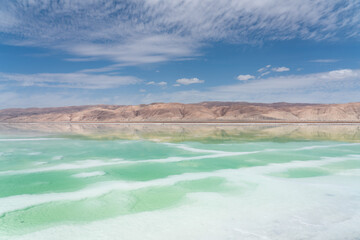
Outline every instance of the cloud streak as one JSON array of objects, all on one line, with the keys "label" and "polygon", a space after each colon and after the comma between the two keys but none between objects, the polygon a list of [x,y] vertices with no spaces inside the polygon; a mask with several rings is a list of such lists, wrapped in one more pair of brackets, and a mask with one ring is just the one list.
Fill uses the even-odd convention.
[{"label": "cloud streak", "polygon": [[245,81],[238,84],[213,87],[203,91],[179,91],[171,94],[165,93],[161,95],[153,95],[149,94],[144,100],[146,102],[156,102],[160,101],[171,102],[188,102],[211,101],[241,101],[264,102],[278,102],[282,101],[291,102],[321,102],[325,103],[334,102],[349,102],[360,101],[360,98],[356,90],[360,80],[360,69],[342,69],[333,71],[311,74],[283,76],[272,77],[252,80],[253,81]]},{"label": "cloud streak", "polygon": [[186,85],[195,84],[203,83],[206,81],[202,80],[201,80],[197,78],[182,78],[175,81],[177,82],[177,83],[182,85]]},{"label": "cloud streak", "polygon": [[316,60],[311,60],[308,62],[321,63],[334,63],[340,61],[337,59],[314,59]]},{"label": "cloud streak", "polygon": [[65,88],[73,88],[96,89],[104,89],[120,87],[121,86],[139,83],[142,81],[136,77],[130,76],[112,76],[108,75],[79,73],[50,73],[28,74],[18,74],[0,73],[0,82],[5,82],[9,84],[14,84],[18,86],[29,87],[33,86],[42,87]]},{"label": "cloud streak", "polygon": [[151,82],[147,82],[146,85],[151,85],[165,87],[167,86],[167,82],[163,81],[160,82],[150,81]]},{"label": "cloud streak", "polygon": [[[120,95],[116,93],[111,93],[101,88],[97,91],[92,91],[73,89],[71,92],[67,91],[58,91],[50,93],[30,93],[12,92],[6,89],[1,89],[0,93],[0,108],[19,107],[38,107],[91,104],[137,104],[157,102],[182,102],[187,103],[205,101],[238,101],[261,102],[293,102],[326,103],[355,102],[360,100],[357,88],[360,80],[360,69],[341,69],[332,71],[310,74],[283,76],[272,77],[240,82],[237,84],[208,88],[204,90],[193,90],[166,92],[162,91],[155,93],[141,91],[138,94],[124,93]],[[27,98],[25,103],[23,98]],[[98,95],[99,91],[103,94]]]},{"label": "cloud streak", "polygon": [[[58,1],[44,0],[15,0],[0,2],[0,18],[0,30],[3,36],[0,40],[8,44],[38,46],[50,48],[57,48],[87,60],[96,59],[106,59],[114,62],[113,68],[124,66],[153,63],[182,59],[188,57],[198,56],[202,46],[209,43],[219,41],[225,41],[233,43],[255,43],[267,40],[283,40],[296,38],[317,40],[353,37],[359,37],[360,27],[360,18],[358,12],[360,8],[360,2],[356,0],[295,0],[291,1],[285,0],[225,0],[221,1],[215,0],[134,0],[116,1],[94,0],[90,1],[74,0],[62,0]],[[75,61],[82,59],[74,57]]]},{"label": "cloud streak", "polygon": [[95,57],[92,59],[107,59],[119,63],[112,66],[114,68],[142,64],[162,62],[177,59],[191,55],[196,55],[196,49],[195,44],[191,43],[191,41],[165,34],[167,35],[155,35],[153,36],[140,38],[135,40],[131,39],[122,43],[98,44],[91,43],[85,44],[77,44],[68,46],[66,50],[76,55],[86,57]]},{"label": "cloud streak", "polygon": [[275,68],[272,68],[272,71],[277,72],[285,72],[290,71],[290,68],[286,67],[279,67]]},{"label": "cloud streak", "polygon": [[247,74],[248,75],[238,75],[237,80],[244,81],[250,80],[255,78],[255,76]]}]

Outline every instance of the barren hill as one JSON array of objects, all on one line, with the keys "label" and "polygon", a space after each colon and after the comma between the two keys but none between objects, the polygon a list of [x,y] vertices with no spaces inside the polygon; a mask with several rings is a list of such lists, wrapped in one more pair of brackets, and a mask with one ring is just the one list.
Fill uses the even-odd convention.
[{"label": "barren hill", "polygon": [[236,102],[204,102],[193,104],[171,103],[159,103],[136,105],[107,105],[79,106],[48,108],[6,109],[0,111],[0,122],[276,122],[280,121],[299,122],[310,122],[314,121],[319,122],[360,122],[360,103],[334,104],[308,104],[274,103],[270,104],[258,103]]}]

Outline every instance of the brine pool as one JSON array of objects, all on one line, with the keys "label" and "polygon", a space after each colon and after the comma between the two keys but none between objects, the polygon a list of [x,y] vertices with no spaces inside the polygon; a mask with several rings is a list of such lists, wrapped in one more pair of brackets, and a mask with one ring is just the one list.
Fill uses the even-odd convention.
[{"label": "brine pool", "polygon": [[330,126],[289,126],[260,126],[233,126],[229,128],[218,126],[184,126],[167,130],[168,126],[125,126],[86,126],[74,125],[37,127],[22,125],[8,125],[0,127],[0,239],[62,239],[167,239],[236,239],[287,240],[296,239],[353,240],[360,239],[360,148],[359,127],[344,126],[345,130]]}]

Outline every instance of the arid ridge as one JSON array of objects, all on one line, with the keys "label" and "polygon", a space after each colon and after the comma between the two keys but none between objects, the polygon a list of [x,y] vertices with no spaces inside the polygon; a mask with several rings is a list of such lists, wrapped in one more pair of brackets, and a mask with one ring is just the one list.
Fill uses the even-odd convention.
[{"label": "arid ridge", "polygon": [[102,122],[107,123],[129,122],[140,123],[145,122],[162,123],[226,123],[247,123],[251,122],[256,123],[293,123],[302,122],[315,123],[319,122],[326,123],[338,122],[351,123],[360,123],[360,103],[330,104],[279,103],[273,103],[269,104],[261,103],[233,102],[203,102],[193,104],[171,103],[159,103],[135,105],[104,105],[78,106],[46,108],[8,109],[0,110],[0,122],[61,122],[98,123]]}]

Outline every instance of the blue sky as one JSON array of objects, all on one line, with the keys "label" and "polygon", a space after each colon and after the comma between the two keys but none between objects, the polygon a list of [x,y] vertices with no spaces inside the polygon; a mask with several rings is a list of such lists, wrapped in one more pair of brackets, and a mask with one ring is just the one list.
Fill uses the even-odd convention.
[{"label": "blue sky", "polygon": [[201,0],[143,0],[121,1],[87,0],[2,0],[0,4],[0,108],[62,106],[92,104],[134,104],[158,102],[242,101],[255,102],[303,102],[336,103],[360,101],[360,2],[356,0]]}]

